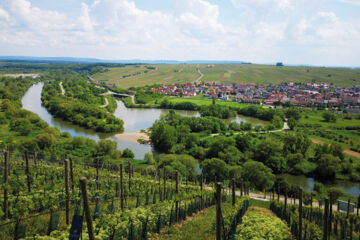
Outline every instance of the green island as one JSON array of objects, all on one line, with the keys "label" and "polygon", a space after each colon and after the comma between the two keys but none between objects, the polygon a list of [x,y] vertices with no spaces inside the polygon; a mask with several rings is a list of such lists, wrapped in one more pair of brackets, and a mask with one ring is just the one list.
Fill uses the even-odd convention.
[{"label": "green island", "polygon": [[[335,184],[339,181],[358,184],[360,179],[360,115],[356,97],[360,91],[359,70],[306,67],[283,67],[243,64],[185,64],[171,65],[130,64],[46,63],[0,62],[0,169],[1,175],[0,240],[17,239],[77,239],[81,235],[83,239],[323,239],[354,239],[360,236],[360,219],[356,213],[360,206],[359,196]],[[138,141],[147,145],[119,140],[118,136],[129,134],[127,127],[145,138]],[[33,109],[26,99],[36,99],[35,95],[28,95],[32,88],[39,91],[39,114],[25,109]],[[313,179],[313,186],[305,189],[298,184],[290,181],[288,176]],[[335,206],[339,200],[342,205],[338,211]]]}]

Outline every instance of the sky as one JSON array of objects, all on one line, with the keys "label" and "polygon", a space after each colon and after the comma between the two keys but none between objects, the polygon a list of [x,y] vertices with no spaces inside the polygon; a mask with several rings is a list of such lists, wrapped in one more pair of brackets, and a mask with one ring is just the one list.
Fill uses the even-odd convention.
[{"label": "sky", "polygon": [[0,0],[0,56],[77,57],[122,60],[140,59],[149,60],[236,60],[257,63],[267,63],[282,62],[286,64],[306,64],[326,66],[360,66],[360,0],[60,0]]}]

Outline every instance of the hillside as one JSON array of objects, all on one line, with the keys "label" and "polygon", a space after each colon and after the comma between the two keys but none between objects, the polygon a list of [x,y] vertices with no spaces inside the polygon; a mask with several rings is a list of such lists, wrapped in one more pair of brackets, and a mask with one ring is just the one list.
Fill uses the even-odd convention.
[{"label": "hillside", "polygon": [[93,78],[98,81],[105,81],[108,83],[113,83],[122,88],[135,87],[156,84],[170,84],[192,82],[196,80],[200,75],[197,70],[198,68],[204,76],[201,80],[205,82],[212,81],[227,83],[238,83],[277,84],[284,82],[298,82],[305,83],[312,82],[333,84],[346,87],[360,84],[360,69],[333,68],[317,67],[298,67],[288,66],[280,67],[265,65],[235,64],[214,64],[210,65],[204,64],[175,64],[173,65],[134,65],[117,68],[109,68],[107,72],[94,74]]}]

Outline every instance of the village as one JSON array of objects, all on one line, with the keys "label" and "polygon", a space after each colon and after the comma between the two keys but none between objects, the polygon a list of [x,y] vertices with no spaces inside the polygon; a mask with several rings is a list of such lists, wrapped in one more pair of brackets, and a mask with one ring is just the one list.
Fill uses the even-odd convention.
[{"label": "village", "polygon": [[[210,99],[215,99],[227,101],[233,101],[247,103],[252,103],[272,105],[289,102],[294,105],[319,105],[323,104],[334,105],[360,105],[360,86],[355,86],[348,88],[326,84],[308,83],[304,84],[284,83],[276,86],[272,85],[259,84],[259,85],[252,83],[237,84],[210,82],[204,83],[189,83],[183,84],[165,85],[155,88],[150,88],[149,91],[167,95],[167,96],[194,97],[200,95],[206,96]],[[145,88],[139,91],[145,92]]]}]

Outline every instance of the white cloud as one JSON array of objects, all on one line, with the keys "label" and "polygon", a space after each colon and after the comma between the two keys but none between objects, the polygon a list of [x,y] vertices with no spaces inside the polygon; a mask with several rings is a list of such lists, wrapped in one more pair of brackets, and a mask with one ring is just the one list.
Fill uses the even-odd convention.
[{"label": "white cloud", "polygon": [[341,2],[353,4],[358,5],[360,5],[360,0],[340,0]]},{"label": "white cloud", "polygon": [[[360,50],[355,48],[360,40],[360,21],[347,21],[336,15],[336,11],[321,8],[326,0],[300,0],[296,1],[286,0],[232,0],[234,6],[242,8],[235,24],[226,24],[220,20],[224,13],[220,7],[205,0],[172,0],[175,12],[141,10],[133,0],[95,0],[93,4],[79,3],[79,13],[70,15],[63,12],[46,10],[31,4],[29,0],[0,0],[0,55],[36,55],[39,51],[45,55],[94,57],[116,59],[233,59],[260,62],[274,62],[281,58],[296,63],[314,63],[301,56],[307,53],[310,59],[318,59],[312,55],[317,54],[330,63],[338,60],[326,57],[326,52],[342,50],[342,62],[350,63],[356,54],[360,55]],[[351,55],[347,59],[346,54]],[[351,46],[354,50],[350,51]]]},{"label": "white cloud", "polygon": [[6,21],[9,21],[10,17],[9,19],[9,16],[8,12],[4,10],[1,6],[0,4],[0,21],[2,19]]},{"label": "white cloud", "polygon": [[247,8],[245,9],[252,8],[257,8],[255,9],[264,8],[262,9],[276,8],[284,11],[293,9],[293,7],[290,0],[243,0],[231,0],[231,1],[235,7],[240,8]]}]

